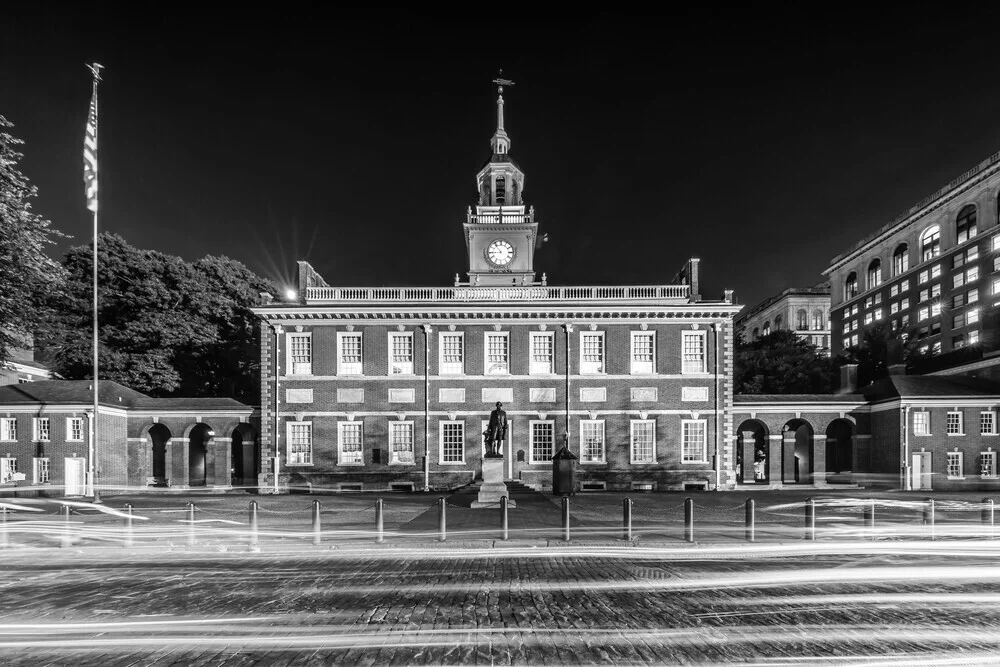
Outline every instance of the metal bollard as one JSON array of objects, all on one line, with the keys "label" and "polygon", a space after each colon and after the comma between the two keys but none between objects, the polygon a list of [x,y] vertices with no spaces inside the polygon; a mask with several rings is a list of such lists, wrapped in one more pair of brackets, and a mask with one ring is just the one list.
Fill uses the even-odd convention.
[{"label": "metal bollard", "polygon": [[745,505],[745,538],[747,542],[755,542],[755,501],[752,499],[747,499]]},{"label": "metal bollard", "polygon": [[322,529],[321,518],[321,502],[318,500],[312,500],[312,542],[315,546],[321,544]]},{"label": "metal bollard", "polygon": [[502,496],[500,500],[501,525],[502,537],[503,541],[509,540],[508,506],[508,496]]},{"label": "metal bollard", "polygon": [[570,531],[570,519],[569,500],[568,496],[563,496],[561,501],[562,509],[562,517],[563,541],[569,542],[571,538]]},{"label": "metal bollard", "polygon": [[383,500],[382,498],[377,498],[375,504],[375,528],[376,534],[375,539],[376,543],[384,543],[384,535]]},{"label": "metal bollard", "polygon": [[438,501],[439,513],[439,541],[443,542],[446,541],[446,501],[444,497],[440,497]]},{"label": "metal bollard", "polygon": [[133,534],[133,507],[129,502],[123,507],[126,514],[125,521],[125,532],[123,542],[124,547],[129,548],[134,545]]},{"label": "metal bollard", "polygon": [[632,541],[632,500],[627,496],[623,501],[623,535],[622,539],[626,541]]},{"label": "metal bollard", "polygon": [[684,502],[685,524],[685,541],[690,543],[694,542],[694,506],[693,499],[687,497]]},{"label": "metal bollard", "polygon": [[7,516],[8,510],[5,508],[0,508],[0,547],[5,547],[9,546],[7,527]]},{"label": "metal bollard", "polygon": [[929,527],[929,539],[934,540],[935,538],[935,511],[934,500],[931,498],[925,498],[925,505],[923,509],[923,524]]},{"label": "metal bollard", "polygon": [[195,546],[195,514],[196,508],[194,502],[188,502],[188,521],[189,525],[188,529],[187,546]]},{"label": "metal bollard", "polygon": [[983,507],[981,514],[982,523],[988,527],[988,532],[987,539],[994,539],[994,502],[991,497],[982,499]]},{"label": "metal bollard", "polygon": [[258,514],[258,505],[256,501],[250,501],[249,506],[250,543],[250,547],[255,549],[259,547],[259,537]]},{"label": "metal bollard", "polygon": [[806,500],[804,509],[805,517],[805,539],[813,542],[816,538],[815,515],[815,500],[811,497]]},{"label": "metal bollard", "polygon": [[70,532],[70,508],[67,504],[62,507],[62,512],[64,516],[63,529],[60,546],[66,548],[70,547],[72,542]]},{"label": "metal bollard", "polygon": [[875,539],[874,526],[875,502],[872,498],[869,503],[862,506],[862,515],[865,531],[869,539]]}]

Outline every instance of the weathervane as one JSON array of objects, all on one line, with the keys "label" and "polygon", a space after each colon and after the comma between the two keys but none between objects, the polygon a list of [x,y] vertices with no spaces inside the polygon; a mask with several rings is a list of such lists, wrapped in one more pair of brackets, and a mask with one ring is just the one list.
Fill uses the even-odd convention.
[{"label": "weathervane", "polygon": [[502,95],[503,90],[503,86],[513,86],[514,82],[510,80],[502,78],[502,67],[499,71],[498,77],[492,81],[498,85],[498,94]]}]

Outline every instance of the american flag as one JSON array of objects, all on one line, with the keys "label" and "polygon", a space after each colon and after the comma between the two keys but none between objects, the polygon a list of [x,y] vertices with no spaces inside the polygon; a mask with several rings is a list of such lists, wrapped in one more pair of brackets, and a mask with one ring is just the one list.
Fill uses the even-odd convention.
[{"label": "american flag", "polygon": [[96,213],[98,209],[98,174],[97,151],[98,125],[98,109],[96,82],[91,100],[84,143],[84,177],[87,208]]}]

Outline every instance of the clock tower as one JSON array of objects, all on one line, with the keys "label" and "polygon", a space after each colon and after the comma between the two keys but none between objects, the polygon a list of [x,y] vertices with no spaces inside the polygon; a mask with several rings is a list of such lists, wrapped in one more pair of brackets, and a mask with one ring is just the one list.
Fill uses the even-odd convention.
[{"label": "clock tower", "polygon": [[498,87],[497,112],[497,128],[491,140],[492,154],[476,176],[478,199],[474,214],[470,206],[464,227],[469,259],[469,284],[473,286],[518,286],[534,284],[533,256],[537,233],[533,207],[525,208],[522,196],[525,175],[509,155],[510,141],[504,129],[504,101],[502,95],[504,85],[512,86],[513,82],[502,78],[502,69],[501,77],[494,80]]}]

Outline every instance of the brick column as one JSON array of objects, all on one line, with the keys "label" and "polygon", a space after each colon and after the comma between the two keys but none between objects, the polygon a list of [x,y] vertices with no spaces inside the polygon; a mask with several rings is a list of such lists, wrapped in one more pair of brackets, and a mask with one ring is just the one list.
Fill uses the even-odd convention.
[{"label": "brick column", "polygon": [[756,442],[755,438],[756,434],[754,431],[741,431],[742,445],[742,458],[743,462],[742,481],[746,483],[752,483],[756,482],[754,464],[755,458]]},{"label": "brick column", "polygon": [[813,435],[813,449],[812,456],[813,478],[812,482],[817,485],[826,485],[827,481],[826,456],[827,435]]},{"label": "brick column", "polygon": [[790,438],[787,432],[783,435],[782,442],[782,474],[781,481],[784,483],[794,483],[796,467],[795,460],[795,448],[796,440],[794,432],[792,432]]}]

